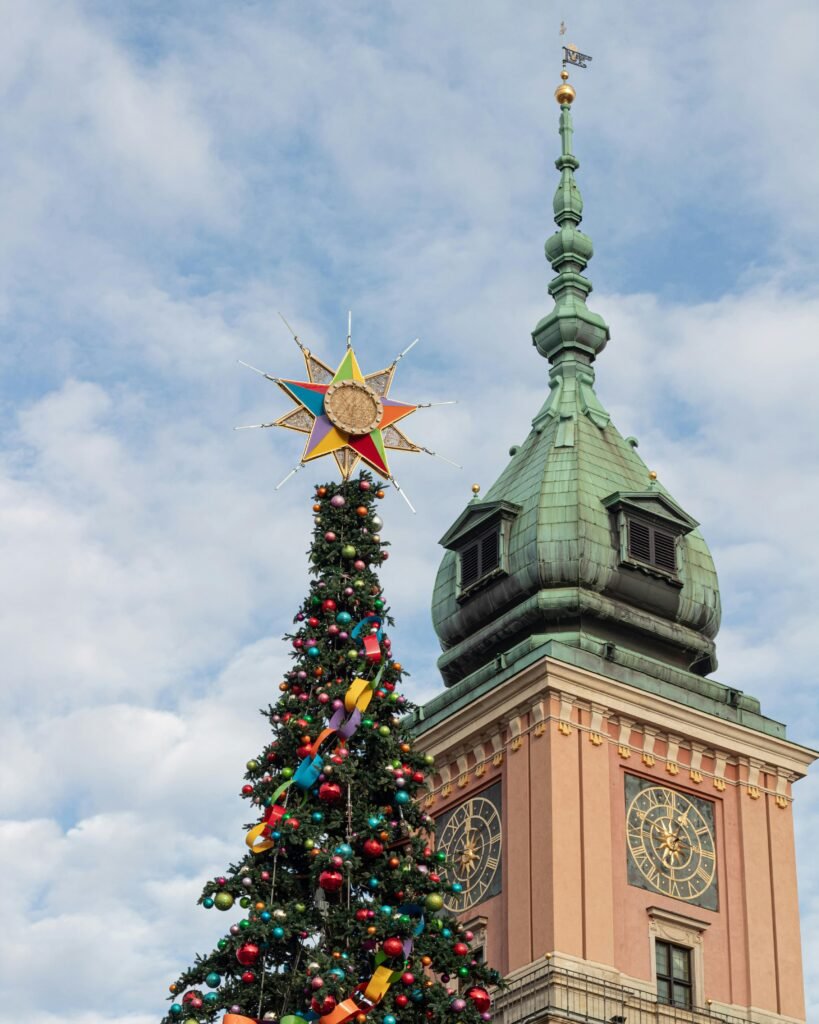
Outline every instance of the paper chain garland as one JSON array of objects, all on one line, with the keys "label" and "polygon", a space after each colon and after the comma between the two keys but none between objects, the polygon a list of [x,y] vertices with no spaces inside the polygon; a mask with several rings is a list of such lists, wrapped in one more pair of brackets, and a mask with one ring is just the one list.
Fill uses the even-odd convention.
[{"label": "paper chain garland", "polygon": [[[356,732],[380,682],[384,668],[382,664],[372,681],[356,676],[345,694],[343,704],[332,715],[326,728],[321,731],[291,778],[277,788],[262,821],[248,831],[245,842],[254,854],[264,853],[276,844],[271,835],[286,812],[286,805],[279,801],[293,784],[303,791],[311,790],[321,773],[327,749],[334,737],[339,745],[344,744]],[[279,1024],[344,1024],[359,1015],[366,1015],[382,1001],[392,984],[399,979],[408,966],[415,939],[423,932],[425,925],[423,910],[420,904],[405,904],[398,908],[399,912],[419,919],[413,935],[403,941],[404,965],[397,970],[385,965],[387,955],[382,949],[375,954],[375,970],[369,981],[358,984],[349,998],[337,1003],[331,1012],[321,1017],[310,1010],[303,1015],[293,1014],[282,1017]],[[350,635],[358,640],[366,627],[370,630],[363,640],[366,657],[373,663],[381,662],[382,619],[375,615],[370,615],[360,621]],[[259,1019],[236,1013],[226,1013],[222,1024],[263,1024]]]}]

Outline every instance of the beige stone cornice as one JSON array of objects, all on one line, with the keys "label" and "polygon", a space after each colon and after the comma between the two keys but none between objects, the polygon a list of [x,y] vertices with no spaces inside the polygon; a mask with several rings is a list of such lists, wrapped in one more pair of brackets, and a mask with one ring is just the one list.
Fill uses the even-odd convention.
[{"label": "beige stone cornice", "polygon": [[[647,766],[661,760],[672,775],[679,770],[677,759],[681,747],[690,751],[690,769],[692,781],[711,776],[718,791],[733,783],[745,786],[753,797],[765,792],[775,795],[780,806],[786,804],[787,783],[803,777],[818,753],[792,742],[714,716],[658,695],[546,656],[429,729],[423,735],[424,748],[448,763],[473,751],[476,762],[481,760],[477,744],[491,742],[496,756],[500,729],[505,733],[504,748],[519,749],[524,733],[540,735],[552,719],[564,736],[576,729],[587,732],[592,743],[615,742],[622,757],[639,754]],[[727,763],[740,766],[740,783],[734,783],[724,777]],[[775,791],[759,785],[760,771],[777,777]],[[654,753],[658,737],[666,744],[666,756]],[[631,744],[632,727],[641,734],[639,749]],[[713,760],[713,771],[702,769],[703,754]],[[587,711],[591,725],[580,724],[579,709]],[[556,714],[548,711],[551,698],[557,698],[559,709]],[[621,731],[616,736],[605,727],[610,722]]]}]

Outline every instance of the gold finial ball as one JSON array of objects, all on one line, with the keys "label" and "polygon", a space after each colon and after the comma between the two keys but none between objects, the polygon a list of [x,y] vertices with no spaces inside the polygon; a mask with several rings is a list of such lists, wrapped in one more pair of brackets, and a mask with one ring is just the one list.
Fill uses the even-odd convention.
[{"label": "gold finial ball", "polygon": [[652,470],[648,473],[650,480],[655,481],[656,481],[658,475],[656,471]]},{"label": "gold finial ball", "polygon": [[570,105],[574,100],[576,96],[575,90],[569,83],[564,81],[555,91],[555,98],[559,105]]},{"label": "gold finial ball", "polygon": [[473,484],[471,488],[472,492],[476,495],[480,492],[481,488],[479,484],[475,483],[476,484]]},{"label": "gold finial ball", "polygon": [[560,73],[560,77],[562,81],[566,82],[569,78],[569,72],[564,68],[563,68]]}]

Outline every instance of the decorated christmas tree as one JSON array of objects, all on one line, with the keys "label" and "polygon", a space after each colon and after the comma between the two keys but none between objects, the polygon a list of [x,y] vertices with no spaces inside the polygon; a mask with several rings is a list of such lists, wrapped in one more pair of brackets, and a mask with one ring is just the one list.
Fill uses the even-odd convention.
[{"label": "decorated christmas tree", "polygon": [[[357,406],[374,394],[381,412],[397,405],[384,398],[392,372],[379,393],[360,373],[350,349],[333,382],[315,384],[316,366],[333,373],[305,352],[310,382],[279,382],[310,415],[308,449],[320,419],[327,419],[345,442],[332,451],[345,479],[315,489],[309,589],[287,638],[294,663],[279,686],[279,700],[263,711],[272,725],[269,743],[248,761],[242,794],[252,811],[241,859],[205,885],[200,904],[229,916],[224,937],[171,985],[171,1002],[164,1024],[198,1024],[223,1018],[225,1024],[278,1020],[283,1024],[365,1024],[416,1024],[421,1020],[451,1024],[479,1024],[490,1019],[489,987],[499,981],[497,974],[471,954],[470,937],[443,908],[445,894],[460,888],[447,882],[445,856],[435,851],[433,821],[418,804],[432,760],[416,749],[402,719],[411,706],[399,690],[404,671],[394,658],[387,629],[392,623],[376,570],[388,556],[375,504],[385,495],[368,472],[349,478],[360,457],[376,468],[384,436],[364,447],[354,421]],[[337,427],[324,401],[344,378],[356,382],[336,389],[347,423]],[[371,433],[382,434],[378,421]]]}]

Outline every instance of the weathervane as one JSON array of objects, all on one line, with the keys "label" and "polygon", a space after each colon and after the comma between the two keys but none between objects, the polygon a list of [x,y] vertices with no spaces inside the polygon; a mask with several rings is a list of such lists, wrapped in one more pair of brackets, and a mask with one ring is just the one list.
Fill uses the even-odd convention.
[{"label": "weathervane", "polygon": [[[571,105],[576,95],[574,88],[568,83],[569,73],[566,66],[582,68],[587,68],[589,63],[593,58],[589,55],[580,53],[576,46],[569,44],[563,46],[562,70],[560,74],[561,82],[555,92],[555,97],[560,105]],[[559,32],[561,38],[567,31],[565,22],[561,20]]]},{"label": "weathervane", "polygon": [[362,374],[352,346],[352,316],[349,312],[345,355],[335,371],[307,349],[283,316],[279,314],[304,357],[308,380],[304,381],[280,379],[239,360],[240,364],[276,383],[298,406],[273,422],[250,425],[234,429],[252,429],[278,426],[309,435],[299,463],[277,486],[277,490],[308,462],[326,455],[333,456],[344,480],[348,479],[361,460],[380,476],[390,481],[402,495],[411,509],[415,510],[391,472],[387,460],[387,450],[425,452],[459,468],[456,463],[410,440],[395,424],[422,408],[456,403],[452,402],[405,404],[388,397],[397,364],[419,342],[417,338],[385,368],[367,375]]}]

